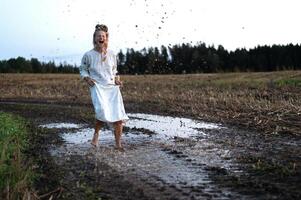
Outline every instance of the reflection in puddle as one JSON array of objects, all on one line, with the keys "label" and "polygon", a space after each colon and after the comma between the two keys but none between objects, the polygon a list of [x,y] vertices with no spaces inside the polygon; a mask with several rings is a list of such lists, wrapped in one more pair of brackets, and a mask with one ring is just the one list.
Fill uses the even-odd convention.
[{"label": "reflection in puddle", "polygon": [[[149,114],[135,113],[131,113],[127,115],[131,118],[126,124],[126,127],[147,130],[151,131],[155,133],[154,138],[159,139],[169,139],[174,137],[189,138],[196,136],[205,135],[205,133],[198,129],[218,129],[223,127],[213,123],[207,123],[190,119],[166,116],[153,115]],[[53,123],[41,125],[41,127],[50,128],[76,128],[81,130],[74,132],[63,133],[62,136],[66,143],[80,144],[87,143],[93,136],[94,130],[93,128],[89,128],[79,129],[84,126],[81,124],[65,123]],[[101,130],[100,135],[100,142],[114,141],[113,129],[109,130]],[[144,134],[134,134],[130,132],[124,135],[124,139],[129,138],[133,139],[139,137],[148,137]]]},{"label": "reflection in puddle", "polygon": [[56,128],[58,129],[63,128],[80,128],[83,126],[79,124],[69,123],[51,123],[49,124],[40,125],[40,127],[45,128]]},{"label": "reflection in puddle", "polygon": [[183,118],[164,116],[155,115],[147,114],[137,113],[135,114],[128,114],[130,120],[126,124],[127,127],[132,128],[141,128],[149,130],[159,134],[159,136],[172,137],[178,137],[187,138],[191,136],[195,136],[201,134],[205,135],[205,133],[197,129],[216,129],[221,128],[219,125],[211,123],[207,123],[199,121]]}]

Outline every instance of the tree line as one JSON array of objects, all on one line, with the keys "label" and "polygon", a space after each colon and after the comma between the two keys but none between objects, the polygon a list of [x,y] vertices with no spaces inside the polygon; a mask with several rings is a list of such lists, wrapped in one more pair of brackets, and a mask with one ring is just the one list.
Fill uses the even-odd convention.
[{"label": "tree line", "polygon": [[[132,49],[127,49],[124,54],[122,50],[117,54],[118,62],[118,70],[120,74],[172,74],[195,73],[237,72],[251,72],[268,71],[291,70],[301,69],[301,47],[298,43],[297,45],[289,44],[285,45],[259,46],[248,50],[244,48],[240,48],[233,51],[228,51],[221,45],[214,47],[214,45],[208,46],[204,43],[199,42],[195,46],[189,43],[177,45],[145,48],[139,51]],[[0,61],[0,72],[5,73],[21,73],[25,72],[30,73],[78,73],[78,67],[72,65],[66,64],[55,65],[54,62],[42,63],[35,58],[28,60],[19,56],[19,58]]]},{"label": "tree line", "polygon": [[22,57],[18,57],[16,58],[12,58],[8,60],[4,60],[0,61],[0,73],[78,73],[79,71],[78,67],[65,63],[61,63],[57,65],[52,61],[46,62],[48,63],[42,62],[41,62],[36,58],[31,58],[30,60],[26,60],[26,59]]},{"label": "tree line", "polygon": [[145,48],[140,51],[136,51],[132,49],[128,49],[125,54],[121,51],[118,53],[119,65],[118,69],[121,74],[170,74],[193,73],[205,73],[228,72],[251,72],[268,71],[291,70],[301,69],[301,47],[299,44],[295,45],[291,44],[286,45],[258,46],[248,50],[244,48],[240,48],[233,51],[228,51],[220,44],[216,49],[213,45],[208,47],[205,43],[199,43],[196,45],[192,45],[188,43],[188,44],[175,45],[170,47],[161,46],[161,48]]}]

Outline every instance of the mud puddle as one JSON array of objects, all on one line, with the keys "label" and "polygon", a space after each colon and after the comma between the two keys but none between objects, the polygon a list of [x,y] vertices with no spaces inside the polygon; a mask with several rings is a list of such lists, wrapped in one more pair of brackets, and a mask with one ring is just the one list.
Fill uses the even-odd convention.
[{"label": "mud puddle", "polygon": [[[119,152],[114,149],[114,137],[112,128],[101,130],[99,141],[100,146],[96,148],[90,146],[90,140],[94,134],[94,129],[84,124],[57,123],[43,124],[40,126],[48,128],[61,130],[60,134],[65,142],[63,145],[59,145],[53,146],[50,150],[51,154],[59,166],[63,166],[75,156],[84,162],[88,160],[93,163],[93,167],[83,172],[93,171],[95,177],[105,174],[103,167],[97,167],[104,164],[126,179],[135,188],[140,188],[146,197],[152,199],[202,199],[206,198],[223,199],[241,199],[243,198],[252,199],[251,196],[243,195],[233,191],[229,188],[224,187],[220,187],[211,180],[209,174],[212,167],[235,171],[234,165],[230,155],[231,153],[229,149],[224,149],[209,141],[209,136],[206,130],[222,130],[227,128],[217,124],[202,122],[184,118],[170,117],[138,113],[134,114],[129,114],[130,119],[126,125],[126,130],[123,136],[123,142],[126,152]],[[104,197],[100,192],[99,196]],[[115,196],[109,197],[115,199]]]},{"label": "mud puddle", "polygon": [[1,110],[20,115],[31,121],[34,126],[45,125],[44,127],[33,129],[39,137],[34,144],[34,152],[43,175],[37,188],[43,194],[60,187],[65,189],[60,196],[54,194],[53,199],[181,199],[301,199],[301,189],[301,137],[287,134],[266,134],[231,126],[224,127],[219,124],[209,124],[184,118],[168,117],[135,113],[130,114],[131,119],[125,128],[123,139],[126,152],[122,153],[114,150],[114,138],[110,127],[103,128],[99,139],[100,147],[92,149],[89,144],[93,131],[93,108],[84,106],[79,106],[20,104],[0,104]]}]

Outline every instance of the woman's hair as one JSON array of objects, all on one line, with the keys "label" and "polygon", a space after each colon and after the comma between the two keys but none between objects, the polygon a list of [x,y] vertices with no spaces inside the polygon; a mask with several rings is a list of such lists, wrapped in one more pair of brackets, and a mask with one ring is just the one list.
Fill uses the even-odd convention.
[{"label": "woman's hair", "polygon": [[[107,34],[106,35],[108,41],[109,34],[108,31],[108,27],[106,25],[102,24],[98,24],[95,26],[95,30],[93,36],[93,44],[95,48],[96,44],[95,37],[97,32],[99,31],[103,31]],[[106,42],[104,45],[105,49],[107,49],[108,45],[108,43]]]},{"label": "woman's hair", "polygon": [[95,26],[95,30],[100,30],[106,32],[108,32],[108,29],[106,25],[102,24],[98,24]]}]

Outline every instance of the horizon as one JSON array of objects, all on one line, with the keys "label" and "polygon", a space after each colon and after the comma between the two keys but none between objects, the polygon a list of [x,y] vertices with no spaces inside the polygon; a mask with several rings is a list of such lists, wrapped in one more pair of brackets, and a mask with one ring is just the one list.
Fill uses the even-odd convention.
[{"label": "horizon", "polygon": [[[57,66],[61,64],[67,64],[71,65],[75,67],[79,67],[82,56],[82,54],[73,54],[71,55],[65,55],[59,56],[52,58],[48,58],[40,59],[36,57],[34,57],[28,58],[22,57],[28,60],[33,59],[38,59],[41,63],[45,63],[54,62],[55,65]],[[244,48],[246,47],[238,48],[231,50],[227,49],[224,47],[225,50],[230,53],[231,52],[235,52],[236,50],[245,49],[248,51],[259,47],[263,47],[266,46],[271,47],[275,45],[278,46],[285,46],[292,45],[297,46],[297,45],[301,46],[301,43],[295,43],[297,44],[289,43],[287,44],[280,44],[262,45],[258,45],[254,47],[250,48]],[[200,42],[201,44],[205,44],[207,48],[209,47],[213,47],[216,49],[218,48],[219,44],[216,45],[212,44],[207,44],[204,42]],[[114,53],[118,54],[121,50],[123,54],[126,54],[126,51],[132,48],[129,48],[124,50],[120,49],[119,51],[115,52]],[[13,57],[6,59],[4,59],[0,60],[1,61],[6,61],[10,59],[18,59],[16,58],[21,57],[23,56],[15,56],[17,57]],[[171,46],[164,46],[167,47],[171,47],[175,45],[181,45],[186,44],[191,45],[191,43],[183,43],[181,44],[175,44]],[[137,50],[135,49],[133,50],[141,52],[144,48]],[[161,49],[159,48],[163,45],[157,47],[161,53]],[[146,48],[147,49],[151,48],[155,48],[155,46]],[[195,44],[191,46],[197,46],[197,44]],[[78,62],[74,62],[75,59]]]}]

